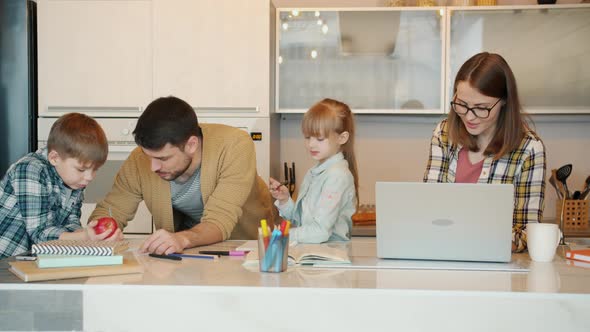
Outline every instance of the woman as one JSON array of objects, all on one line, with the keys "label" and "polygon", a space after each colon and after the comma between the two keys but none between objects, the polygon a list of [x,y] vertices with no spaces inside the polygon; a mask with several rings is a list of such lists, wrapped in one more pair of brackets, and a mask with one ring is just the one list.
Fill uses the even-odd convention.
[{"label": "woman", "polygon": [[513,73],[507,63],[500,55],[484,52],[472,57],[463,64],[456,76],[451,104],[451,110],[446,119],[439,123],[433,133],[429,159],[424,177],[424,182],[491,183],[506,183],[513,184],[515,188],[512,239],[512,251],[520,252],[526,249],[526,225],[530,222],[539,222],[542,216],[545,185],[546,158],[542,141],[524,120]]}]

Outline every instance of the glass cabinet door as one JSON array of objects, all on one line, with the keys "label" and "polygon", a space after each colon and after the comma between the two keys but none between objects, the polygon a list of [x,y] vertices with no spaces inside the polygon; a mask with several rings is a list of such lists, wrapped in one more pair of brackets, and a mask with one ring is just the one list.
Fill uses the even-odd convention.
[{"label": "glass cabinet door", "polygon": [[404,10],[387,8],[375,10],[279,11],[277,19],[278,47],[277,58],[278,112],[304,112],[313,104],[324,98],[332,98],[345,102],[357,113],[442,113],[443,91],[443,44],[444,28],[443,9],[436,8]]},{"label": "glass cabinet door", "polygon": [[451,96],[455,76],[460,66],[472,55],[484,51],[498,53],[504,57],[514,72],[521,100],[525,111],[532,113],[590,113],[590,7],[573,6],[550,8],[544,7],[536,8],[468,9],[450,10],[450,29],[449,71],[447,99]]}]

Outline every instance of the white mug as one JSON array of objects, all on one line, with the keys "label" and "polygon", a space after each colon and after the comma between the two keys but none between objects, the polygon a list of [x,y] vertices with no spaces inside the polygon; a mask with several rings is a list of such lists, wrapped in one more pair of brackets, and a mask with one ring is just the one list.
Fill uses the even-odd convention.
[{"label": "white mug", "polygon": [[561,238],[561,233],[556,224],[546,223],[530,223],[526,225],[527,233],[527,243],[529,255],[534,262],[550,262],[553,260],[556,250]]}]

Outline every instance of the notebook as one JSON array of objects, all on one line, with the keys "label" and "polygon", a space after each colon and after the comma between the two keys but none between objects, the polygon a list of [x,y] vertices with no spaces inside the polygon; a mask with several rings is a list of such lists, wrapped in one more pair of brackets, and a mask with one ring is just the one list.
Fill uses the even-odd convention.
[{"label": "notebook", "polygon": [[513,184],[481,184],[376,182],[376,228],[377,258],[405,259],[498,262],[509,262],[511,258],[512,225],[513,213]]},{"label": "notebook", "polygon": [[87,255],[106,256],[119,254],[128,249],[128,241],[93,241],[71,240],[53,240],[32,245],[32,254],[71,255]]},{"label": "notebook", "polygon": [[37,267],[42,268],[74,267],[91,266],[118,265],[123,264],[123,255],[109,255],[105,256],[89,255],[48,255],[38,254],[36,261]]}]

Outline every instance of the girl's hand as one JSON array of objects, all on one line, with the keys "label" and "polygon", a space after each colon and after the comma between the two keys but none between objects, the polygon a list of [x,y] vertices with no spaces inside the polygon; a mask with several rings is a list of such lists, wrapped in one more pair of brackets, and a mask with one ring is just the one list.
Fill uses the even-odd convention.
[{"label": "girl's hand", "polygon": [[278,203],[282,205],[285,204],[289,200],[290,196],[289,191],[287,187],[271,177],[269,180],[269,186],[270,192],[273,197],[274,198],[280,202]]}]

